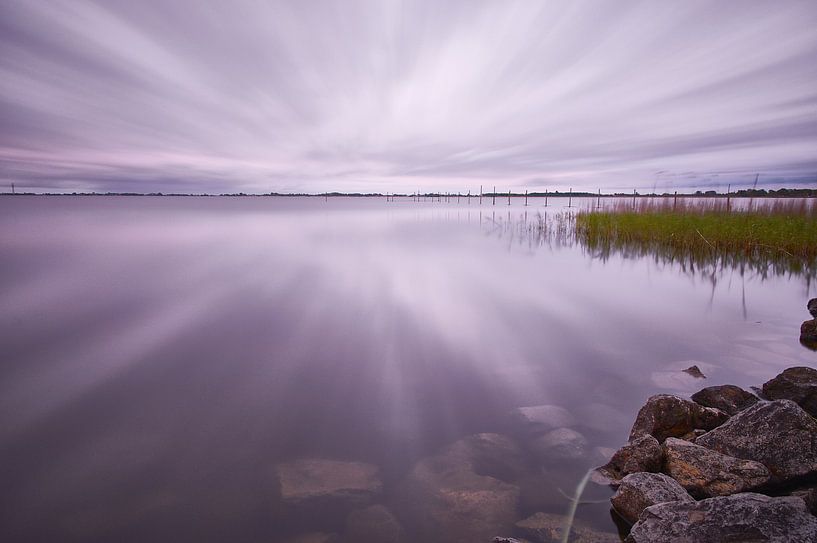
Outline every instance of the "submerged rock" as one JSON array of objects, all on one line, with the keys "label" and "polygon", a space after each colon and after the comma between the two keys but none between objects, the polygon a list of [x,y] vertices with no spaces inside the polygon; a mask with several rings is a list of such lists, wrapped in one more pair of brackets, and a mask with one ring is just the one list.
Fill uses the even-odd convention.
[{"label": "submerged rock", "polygon": [[592,480],[599,484],[616,484],[627,475],[639,472],[660,472],[663,461],[663,451],[657,439],[651,435],[644,435],[633,440],[615,453],[607,464],[596,469],[591,476]]},{"label": "submerged rock", "polygon": [[[562,541],[565,528],[567,524],[567,517],[560,515],[540,512],[516,523],[517,530],[526,538],[535,543],[557,543]],[[572,543],[620,543],[620,538],[616,534],[598,531],[578,520],[573,520],[568,541]]]},{"label": "submerged rock", "polygon": [[760,402],[738,413],[721,426],[701,436],[695,443],[730,456],[760,462],[768,468],[776,482],[784,481],[817,473],[817,421],[794,402],[787,400],[777,400],[769,402]]},{"label": "submerged rock", "polygon": [[760,401],[755,395],[735,385],[723,385],[717,386],[707,387],[692,395],[692,400],[704,406],[718,409],[726,413],[731,416],[748,407]]},{"label": "submerged rock", "polygon": [[775,498],[753,493],[743,493],[730,496],[711,498],[700,501],[680,501],[657,504],[644,510],[625,541],[629,543],[657,543],[764,542],[789,543],[812,543],[817,540],[817,518],[809,514],[803,501],[795,497],[779,497]]},{"label": "submerged rock", "polygon": [[763,393],[770,399],[775,400],[784,399],[793,401],[799,405],[812,416],[817,417],[817,370],[809,367],[790,367],[763,385]]},{"label": "submerged rock", "polygon": [[809,300],[807,304],[807,308],[810,314],[817,319],[817,298],[812,298],[814,299]]},{"label": "submerged rock", "polygon": [[725,413],[719,410],[702,406],[695,402],[671,395],[662,394],[650,397],[645,404],[639,411],[630,433],[630,440],[647,434],[652,435],[661,442],[668,437],[680,437],[696,429],[710,430],[725,422],[728,417]]},{"label": "submerged rock", "polygon": [[371,464],[322,459],[301,459],[293,462],[280,464],[277,469],[281,498],[285,504],[295,506],[322,504],[331,502],[330,505],[344,504],[349,505],[363,505],[380,492],[382,486],[378,473],[378,468]]},{"label": "submerged rock", "polygon": [[637,473],[626,476],[623,480],[611,500],[613,507],[620,516],[632,524],[637,521],[642,511],[648,507],[659,503],[677,501],[695,501],[681,485],[669,476],[659,473]]},{"label": "submerged rock", "polygon": [[456,442],[436,455],[423,459],[416,464],[399,487],[397,496],[401,517],[411,529],[423,534],[432,534],[425,540],[469,543],[477,541],[488,541],[498,533],[509,533],[517,516],[516,509],[520,491],[516,485],[501,479],[512,479],[522,454],[509,438],[495,434],[478,434]]},{"label": "submerged rock", "polygon": [[695,378],[701,378],[705,379],[706,377],[697,365],[694,365],[690,367],[683,370],[682,371],[687,374]]},{"label": "submerged rock", "polygon": [[753,489],[766,484],[770,479],[769,470],[759,462],[734,458],[686,441],[669,437],[664,443],[665,459],[664,471],[673,478],[692,495],[697,498],[729,495]]},{"label": "submerged rock", "polygon": [[560,406],[552,405],[538,405],[536,406],[521,407],[513,410],[513,418],[524,426],[525,430],[531,433],[540,433],[563,427],[569,427],[576,424],[576,419],[570,412]]},{"label": "submerged rock", "polygon": [[583,458],[587,455],[588,445],[587,439],[580,433],[574,430],[567,428],[559,428],[549,432],[533,441],[531,448],[541,457],[547,460],[579,460]]},{"label": "submerged rock", "polygon": [[367,508],[354,511],[347,516],[344,541],[351,543],[399,543],[404,540],[402,528],[393,514],[384,505],[374,505]]}]

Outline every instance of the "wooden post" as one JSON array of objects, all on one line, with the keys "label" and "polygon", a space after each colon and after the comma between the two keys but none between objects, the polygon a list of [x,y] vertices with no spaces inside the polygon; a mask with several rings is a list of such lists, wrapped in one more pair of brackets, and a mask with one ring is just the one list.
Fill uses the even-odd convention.
[{"label": "wooden post", "polygon": [[730,198],[731,188],[731,184],[728,184],[727,193],[727,211],[731,210],[730,209]]},{"label": "wooden post", "polygon": [[633,192],[633,207],[635,210],[636,194],[636,189],[634,189]]},{"label": "wooden post", "polygon": [[673,210],[675,210],[677,207],[677,191],[675,191],[674,194],[673,206]]},{"label": "wooden post", "polygon": [[492,196],[492,205],[495,205],[496,192],[496,188],[494,185]]},{"label": "wooden post", "polygon": [[600,203],[600,188],[598,189],[597,204],[597,208],[601,208]]},{"label": "wooden post", "polygon": [[511,192],[509,189],[508,194],[508,204],[510,207],[511,203]]},{"label": "wooden post", "polygon": [[483,193],[483,187],[481,184],[480,189],[479,204],[482,205]]},{"label": "wooden post", "polygon": [[569,208],[572,207],[572,186],[569,190],[569,204],[568,206]]},{"label": "wooden post", "polygon": [[528,204],[528,190],[526,190],[525,193],[525,204],[524,204],[527,208]]},{"label": "wooden post", "polygon": [[546,189],[545,192],[544,203],[544,207],[547,207],[548,205],[548,189]]},{"label": "wooden post", "polygon": [[467,193],[467,197],[468,205],[470,205],[471,199],[470,192],[470,188]]}]

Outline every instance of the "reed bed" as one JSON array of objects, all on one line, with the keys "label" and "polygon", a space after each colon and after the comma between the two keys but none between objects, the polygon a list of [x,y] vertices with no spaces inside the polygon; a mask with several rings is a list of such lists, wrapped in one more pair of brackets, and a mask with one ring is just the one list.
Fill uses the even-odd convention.
[{"label": "reed bed", "polygon": [[635,202],[622,200],[603,210],[586,210],[578,212],[575,217],[576,240],[599,257],[605,258],[615,253],[631,256],[653,255],[658,261],[679,263],[684,267],[714,269],[725,267],[747,267],[764,276],[770,273],[791,273],[813,277],[817,268],[817,204],[814,199],[721,199],[705,201],[698,199],[679,199],[671,198],[641,199]]}]

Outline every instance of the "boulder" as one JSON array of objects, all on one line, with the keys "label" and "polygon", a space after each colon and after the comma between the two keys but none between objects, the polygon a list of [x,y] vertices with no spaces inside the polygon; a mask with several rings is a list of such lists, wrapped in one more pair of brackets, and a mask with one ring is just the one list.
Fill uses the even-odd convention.
[{"label": "boulder", "polygon": [[404,540],[403,531],[398,521],[392,513],[383,505],[374,505],[367,508],[354,511],[347,516],[344,540],[350,543],[399,543]]},{"label": "boulder", "polygon": [[698,438],[696,444],[712,449],[728,456],[760,462],[770,470],[774,482],[780,482],[817,473],[817,421],[791,400],[777,400],[769,402],[760,402],[736,414],[724,424]]},{"label": "boulder", "polygon": [[381,491],[382,486],[378,473],[378,468],[371,464],[323,459],[300,459],[295,461],[278,465],[276,469],[282,503],[292,511],[306,511],[320,516],[326,509],[336,511],[342,508],[349,509],[365,505]]},{"label": "boulder", "polygon": [[807,308],[810,314],[817,319],[817,298],[812,298],[814,299],[809,300],[807,304]]},{"label": "boulder", "polygon": [[569,427],[575,425],[576,421],[575,417],[568,411],[560,406],[552,405],[538,405],[534,406],[521,407],[514,410],[512,415],[518,424],[521,424],[526,431],[533,434],[541,433],[562,427]]},{"label": "boulder", "polygon": [[729,495],[753,489],[768,483],[770,479],[769,470],[759,462],[734,458],[686,441],[669,437],[664,444],[665,460],[664,471],[675,480],[694,497],[699,498]]},{"label": "boulder", "polygon": [[813,319],[802,323],[800,331],[800,338],[799,338],[801,345],[811,350],[817,351],[817,319]]},{"label": "boulder", "polygon": [[735,385],[724,385],[718,386],[707,387],[692,395],[692,400],[704,406],[718,409],[726,413],[731,416],[759,401],[759,398],[753,394]]},{"label": "boulder", "polygon": [[681,371],[695,378],[701,378],[705,379],[706,377],[697,365],[694,365]]},{"label": "boulder", "polygon": [[803,500],[811,514],[817,516],[817,486],[812,486],[810,487],[797,489],[791,492],[789,495],[797,497]]},{"label": "boulder", "polygon": [[[536,543],[558,543],[563,541],[564,530],[567,524],[567,517],[560,515],[540,512],[516,523],[517,530],[527,539]],[[598,531],[579,520],[574,519],[571,527],[569,539],[570,543],[620,543],[620,539],[617,534]]]},{"label": "boulder", "polygon": [[817,541],[817,518],[809,514],[803,501],[795,497],[773,497],[752,493],[742,493],[729,496],[712,498],[699,501],[680,501],[657,504],[644,510],[625,541],[629,543],[693,543],[738,542],[810,543]]},{"label": "boulder", "polygon": [[[517,516],[516,509],[520,491],[517,485],[502,479],[512,479],[521,453],[509,438],[495,434],[478,434],[456,442],[436,455],[425,458],[417,462],[397,489],[395,501],[399,508],[401,518],[411,530],[424,535],[424,541],[468,542],[488,541],[498,533],[510,533]],[[507,457],[509,465],[502,465]]]},{"label": "boulder", "polygon": [[639,411],[630,433],[630,440],[645,435],[652,435],[661,442],[668,437],[680,437],[696,429],[712,430],[727,420],[728,416],[720,410],[702,406],[695,402],[672,395],[661,394],[650,397],[645,404]]},{"label": "boulder", "polygon": [[547,433],[535,439],[531,445],[532,450],[541,458],[552,461],[567,460],[579,460],[584,458],[588,452],[588,443],[586,438],[580,433],[574,430],[567,428],[558,428]]},{"label": "boulder", "polygon": [[633,440],[615,453],[607,464],[594,470],[591,477],[594,482],[601,484],[616,484],[628,474],[640,472],[660,472],[663,461],[663,451],[657,439],[651,435],[644,435]]},{"label": "boulder", "polygon": [[763,392],[765,396],[772,400],[784,399],[794,401],[813,417],[817,417],[817,370],[809,367],[790,367],[763,385]]},{"label": "boulder", "polygon": [[665,474],[657,473],[635,473],[626,476],[622,481],[611,501],[614,509],[621,517],[631,523],[636,522],[644,509],[655,504],[666,502],[681,501],[694,502],[694,500],[680,484]]}]

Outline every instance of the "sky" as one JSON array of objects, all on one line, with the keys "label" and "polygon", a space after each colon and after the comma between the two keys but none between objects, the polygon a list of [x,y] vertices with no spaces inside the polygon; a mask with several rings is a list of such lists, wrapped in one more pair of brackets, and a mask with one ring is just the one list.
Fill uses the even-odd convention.
[{"label": "sky", "polygon": [[634,188],[667,191],[695,188],[751,187],[759,173],[759,188],[817,186],[817,1],[800,1],[446,1],[291,1],[287,2],[176,0],[170,1],[0,0],[0,184],[30,191],[207,192],[351,192],[478,191],[480,185],[518,191],[549,189],[628,191]]}]

